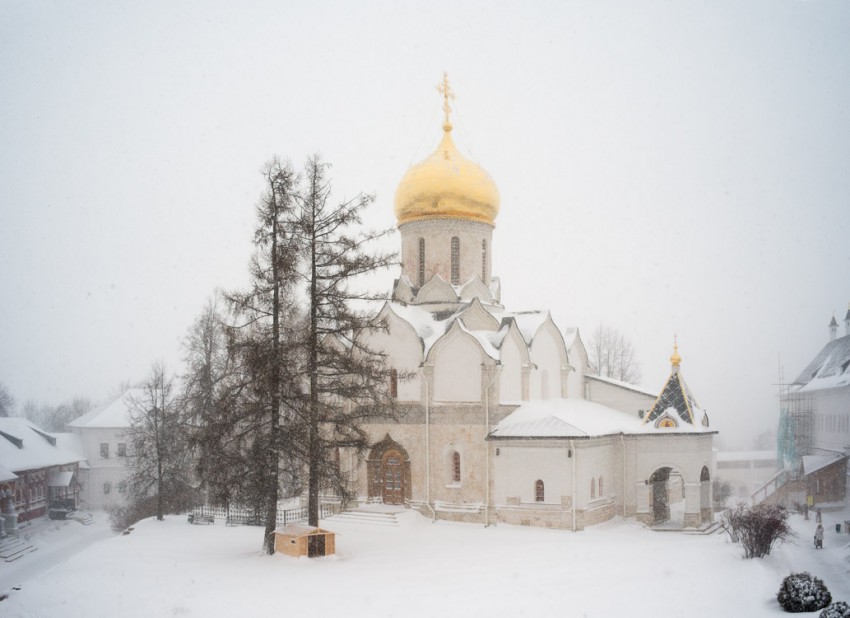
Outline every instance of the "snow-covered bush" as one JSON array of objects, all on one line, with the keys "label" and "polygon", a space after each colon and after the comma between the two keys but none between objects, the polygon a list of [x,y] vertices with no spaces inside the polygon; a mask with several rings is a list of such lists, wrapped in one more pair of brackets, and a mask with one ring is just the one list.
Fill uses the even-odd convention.
[{"label": "snow-covered bush", "polygon": [[843,601],[839,601],[830,605],[819,614],[819,618],[850,618],[850,604]]},{"label": "snow-covered bush", "polygon": [[776,598],[786,612],[812,612],[827,607],[833,599],[826,586],[821,579],[813,576],[806,572],[789,574],[783,581]]},{"label": "snow-covered bush", "polygon": [[788,517],[787,511],[780,506],[761,504],[751,507],[745,503],[739,503],[735,509],[727,510],[721,518],[721,523],[734,543],[740,541],[744,549],[746,558],[760,558],[769,554],[772,548],[777,542],[781,542],[794,535],[787,521]]}]

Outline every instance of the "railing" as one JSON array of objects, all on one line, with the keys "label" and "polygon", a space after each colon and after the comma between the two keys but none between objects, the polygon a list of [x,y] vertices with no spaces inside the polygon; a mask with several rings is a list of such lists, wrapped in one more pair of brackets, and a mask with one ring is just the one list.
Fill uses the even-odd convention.
[{"label": "railing", "polygon": [[[237,506],[225,507],[216,507],[204,505],[192,508],[193,516],[211,517],[215,519],[238,520],[249,522],[255,521],[262,522],[264,518],[256,516],[254,509]],[[308,520],[308,507],[281,509],[279,503],[276,519],[277,525],[285,525]],[[340,506],[334,503],[322,503],[320,507],[320,518],[324,519],[339,512]]]},{"label": "railing", "polygon": [[778,489],[787,483],[788,479],[788,471],[784,470],[781,470],[754,492],[751,497],[752,499],[753,505],[759,504],[775,493]]}]

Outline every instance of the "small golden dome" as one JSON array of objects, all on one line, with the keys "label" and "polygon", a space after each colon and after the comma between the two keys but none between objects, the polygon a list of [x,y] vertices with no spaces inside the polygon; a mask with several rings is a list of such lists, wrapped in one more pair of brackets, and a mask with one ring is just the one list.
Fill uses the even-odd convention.
[{"label": "small golden dome", "polygon": [[674,352],[670,359],[671,365],[674,367],[679,367],[681,362],[682,358],[678,353],[678,348],[677,343],[674,343]]},{"label": "small golden dome", "polygon": [[395,195],[395,213],[399,224],[434,218],[449,218],[476,221],[494,225],[500,202],[498,190],[491,176],[479,166],[465,158],[457,149],[451,137],[451,124],[445,121],[443,138],[434,153],[409,169],[400,182]]}]

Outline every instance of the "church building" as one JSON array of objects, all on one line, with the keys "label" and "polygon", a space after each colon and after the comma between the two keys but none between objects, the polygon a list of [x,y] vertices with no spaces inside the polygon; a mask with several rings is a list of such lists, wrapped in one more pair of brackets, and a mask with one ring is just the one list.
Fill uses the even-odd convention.
[{"label": "church building", "polygon": [[669,379],[659,394],[590,374],[587,353],[577,329],[560,330],[547,310],[511,311],[500,303],[501,280],[492,273],[495,223],[500,209],[499,191],[489,173],[460,153],[452,140],[448,83],[440,86],[444,99],[443,135],[435,151],[404,174],[395,196],[395,213],[401,240],[402,271],[379,315],[388,328],[361,333],[366,346],[384,353],[393,370],[389,388],[399,407],[398,422],[375,421],[365,426],[374,445],[364,462],[351,457],[347,463],[362,501],[406,505],[436,519],[495,524],[500,522],[578,530],[618,515],[649,523],[695,528],[710,520],[713,431],[682,376],[680,355],[674,351]]}]

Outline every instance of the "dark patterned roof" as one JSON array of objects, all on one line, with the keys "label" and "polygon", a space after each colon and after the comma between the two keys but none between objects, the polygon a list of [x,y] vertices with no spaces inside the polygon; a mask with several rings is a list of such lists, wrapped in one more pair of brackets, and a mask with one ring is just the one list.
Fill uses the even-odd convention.
[{"label": "dark patterned roof", "polygon": [[693,395],[687,386],[679,371],[673,371],[659,396],[646,417],[645,422],[650,423],[654,422],[663,416],[668,409],[674,408],[680,420],[693,425],[701,422],[694,418],[695,412],[699,407]]}]

